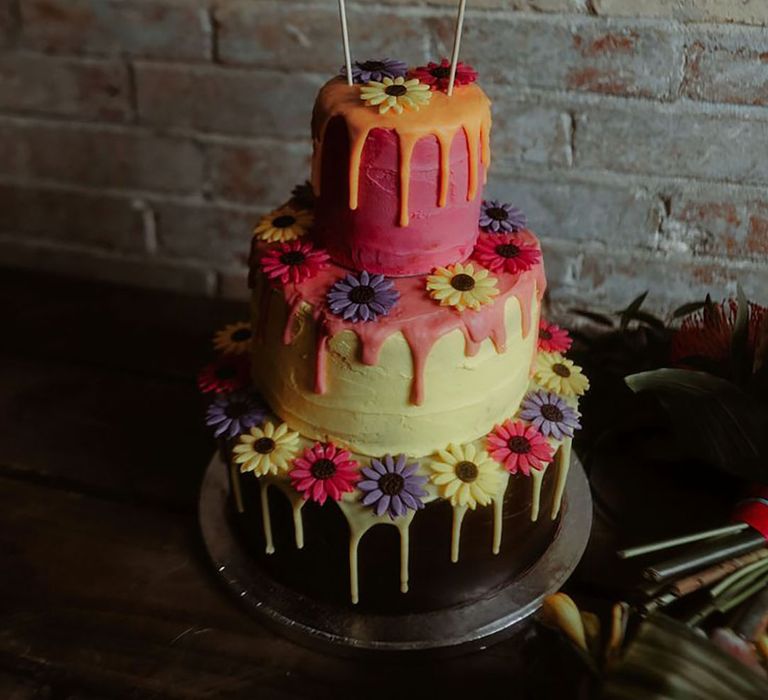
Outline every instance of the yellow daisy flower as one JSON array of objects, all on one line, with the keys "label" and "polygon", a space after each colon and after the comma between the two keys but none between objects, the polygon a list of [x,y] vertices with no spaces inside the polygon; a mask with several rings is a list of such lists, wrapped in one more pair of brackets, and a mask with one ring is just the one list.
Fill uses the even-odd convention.
[{"label": "yellow daisy flower", "polygon": [[429,469],[433,472],[429,479],[439,488],[441,497],[449,499],[452,505],[467,506],[474,511],[477,505],[487,505],[498,492],[500,485],[501,470],[498,464],[483,450],[478,450],[472,443],[464,446],[449,445],[445,450],[439,450],[436,457],[429,465]]},{"label": "yellow daisy flower", "polygon": [[536,364],[534,377],[535,381],[543,387],[558,394],[565,396],[573,396],[582,395],[589,387],[589,382],[587,378],[582,372],[581,368],[559,353],[539,352],[536,359]]},{"label": "yellow daisy flower", "polygon": [[299,448],[299,434],[289,430],[287,424],[282,423],[275,427],[271,422],[267,422],[261,427],[254,427],[248,432],[239,436],[239,443],[233,449],[233,462],[240,465],[241,472],[253,471],[256,476],[262,476],[288,470],[290,461],[297,456]]},{"label": "yellow daisy flower", "polygon": [[458,263],[445,267],[437,267],[435,272],[427,277],[427,288],[432,298],[440,301],[441,306],[453,306],[460,312],[467,308],[476,309],[492,301],[493,297],[499,294],[496,278],[490,275],[488,271],[482,268],[475,268],[472,263]]},{"label": "yellow daisy flower", "polygon": [[280,242],[293,240],[306,234],[313,223],[314,218],[311,212],[286,205],[275,210],[263,217],[255,227],[253,233],[259,239],[270,242]]},{"label": "yellow daisy flower", "polygon": [[252,333],[250,323],[246,322],[237,322],[226,326],[214,334],[213,341],[213,345],[215,350],[228,354],[243,354],[249,351],[251,346]]},{"label": "yellow daisy flower", "polygon": [[419,111],[420,107],[428,104],[432,96],[429,85],[421,83],[418,79],[407,79],[403,77],[390,78],[386,77],[380,82],[370,81],[361,88],[360,98],[369,106],[379,106],[379,114],[384,114],[391,109],[398,114],[402,113],[405,106],[414,111]]}]

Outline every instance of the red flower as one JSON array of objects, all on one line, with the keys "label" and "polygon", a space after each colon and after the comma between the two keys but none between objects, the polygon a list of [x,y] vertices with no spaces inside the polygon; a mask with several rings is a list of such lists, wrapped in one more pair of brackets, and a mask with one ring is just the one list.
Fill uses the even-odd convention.
[{"label": "red flower", "polygon": [[[671,362],[684,364],[685,358],[700,357],[719,362],[724,362],[730,357],[731,339],[738,308],[737,300],[730,299],[719,304],[711,304],[684,319],[679,330],[673,336],[671,350]],[[766,318],[768,308],[749,302],[748,345],[750,352],[754,353],[761,325]]]},{"label": "red flower", "polygon": [[541,318],[539,326],[538,349],[544,352],[553,352],[566,353],[571,347],[573,341],[566,330],[553,323],[549,323],[545,320]]},{"label": "red flower", "polygon": [[295,489],[302,493],[305,500],[311,499],[322,505],[329,496],[334,500],[340,500],[343,493],[353,491],[356,483],[360,477],[357,470],[358,464],[347,451],[341,449],[331,443],[316,443],[313,447],[305,449],[303,456],[294,459],[294,468],[288,473]]},{"label": "red flower", "polygon": [[329,257],[325,251],[316,249],[311,243],[298,240],[293,240],[275,245],[266,251],[261,259],[261,264],[265,273],[270,280],[278,280],[285,285],[290,282],[297,284],[314,276],[321,269],[326,267]]},{"label": "red flower", "polygon": [[527,242],[518,235],[512,234],[495,234],[480,237],[473,252],[473,257],[485,267],[490,270],[496,272],[503,271],[514,274],[526,271],[541,261],[541,251],[535,244]]},{"label": "red flower", "polygon": [[553,460],[554,452],[552,447],[544,436],[533,426],[520,421],[513,421],[509,419],[501,425],[496,427],[487,437],[487,445],[490,456],[505,467],[512,475],[520,471],[526,476],[530,476],[530,468],[541,469]]},{"label": "red flower", "polygon": [[[448,58],[443,58],[440,63],[429,62],[427,66],[422,66],[411,70],[410,77],[416,78],[422,83],[429,85],[432,90],[438,89],[446,92],[449,84],[451,63]],[[477,72],[470,66],[458,61],[457,66],[454,83],[455,86],[467,85],[474,82],[477,78]]]},{"label": "red flower", "polygon": [[221,393],[235,391],[243,388],[249,384],[250,359],[248,355],[224,355],[201,369],[197,378],[197,385],[202,393]]}]

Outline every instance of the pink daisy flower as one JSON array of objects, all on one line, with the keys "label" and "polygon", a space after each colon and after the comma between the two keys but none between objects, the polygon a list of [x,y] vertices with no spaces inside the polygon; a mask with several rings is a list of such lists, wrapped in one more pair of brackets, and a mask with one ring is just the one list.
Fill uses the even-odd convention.
[{"label": "pink daisy flower", "polygon": [[305,449],[304,454],[294,460],[294,468],[288,473],[295,489],[302,493],[305,500],[312,500],[322,505],[329,496],[334,500],[340,500],[343,493],[353,491],[360,476],[357,470],[358,462],[352,459],[350,453],[330,443],[316,443],[310,448]]},{"label": "pink daisy flower", "polygon": [[544,352],[558,352],[563,353],[568,351],[571,347],[573,342],[568,332],[564,329],[553,323],[549,323],[545,320],[541,318],[539,326],[538,349]]},{"label": "pink daisy flower", "polygon": [[270,247],[261,258],[261,265],[268,278],[273,281],[277,280],[283,284],[292,283],[297,284],[312,277],[321,269],[327,266],[329,256],[325,251],[317,249],[309,242],[296,239]]},{"label": "pink daisy flower", "polygon": [[541,252],[537,245],[525,241],[515,234],[497,234],[486,236],[481,236],[477,243],[472,256],[486,268],[497,273],[503,271],[514,274],[526,271],[541,261]]},{"label": "pink daisy flower", "polygon": [[213,393],[218,394],[235,391],[243,388],[250,382],[250,358],[246,355],[226,355],[218,358],[200,370],[197,377],[197,386],[202,393]]},{"label": "pink daisy flower", "polygon": [[[447,91],[450,80],[450,75],[451,63],[449,59],[443,58],[440,63],[430,62],[425,66],[418,67],[410,71],[410,77],[416,78],[422,83],[429,85],[431,90],[436,90]],[[467,85],[476,81],[477,77],[477,72],[469,65],[459,61],[457,67],[454,83],[455,86]]]},{"label": "pink daisy flower", "polygon": [[512,475],[520,471],[526,476],[530,475],[531,468],[541,469],[553,459],[554,453],[553,449],[545,437],[533,426],[520,421],[513,421],[509,419],[501,425],[496,427],[487,437],[488,451],[491,457],[504,466]]}]

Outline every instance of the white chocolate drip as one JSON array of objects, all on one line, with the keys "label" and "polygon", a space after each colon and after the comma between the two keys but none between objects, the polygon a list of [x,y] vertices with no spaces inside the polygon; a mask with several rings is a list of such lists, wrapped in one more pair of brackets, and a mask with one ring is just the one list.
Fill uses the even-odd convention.
[{"label": "white chocolate drip", "polygon": [[271,519],[269,507],[268,492],[270,483],[262,478],[259,482],[261,507],[262,511],[262,518],[265,541],[265,550],[267,554],[272,554],[275,550],[273,542],[273,538],[271,524]]},{"label": "white chocolate drip", "polygon": [[302,495],[293,489],[289,483],[272,476],[265,476],[258,479],[259,484],[263,527],[265,542],[265,550],[267,554],[275,553],[272,531],[268,494],[269,487],[273,486],[287,498],[291,505],[293,518],[295,541],[297,549],[302,549],[304,545],[303,524],[301,511],[305,503]]},{"label": "white chocolate drip", "polygon": [[230,466],[230,473],[232,490],[236,506],[239,513],[243,513],[245,509],[242,496],[242,491],[240,481],[240,471],[237,464],[233,462]]},{"label": "white chocolate drip", "polygon": [[569,470],[572,444],[572,438],[566,437],[559,448],[555,458],[557,465],[557,477],[553,505],[551,513],[551,519],[556,519],[560,511],[565,490],[566,483]]},{"label": "white chocolate drip", "polygon": [[389,525],[397,528],[400,535],[400,590],[404,593],[408,591],[409,573],[409,528],[414,516],[415,512],[410,510],[405,515],[393,520],[386,514],[377,517],[371,509],[361,504],[359,500],[346,498],[336,503],[346,518],[350,529],[349,558],[350,592],[352,604],[357,604],[359,600],[359,578],[358,555],[359,543],[365,533],[375,525]]},{"label": "white chocolate drip", "polygon": [[457,563],[459,559],[460,540],[461,526],[468,507],[465,505],[455,505],[453,508],[453,517],[451,543],[451,560],[453,563]]},{"label": "white chocolate drip", "polygon": [[531,469],[532,502],[531,503],[531,521],[536,522],[539,516],[541,495],[542,484],[548,465],[546,465],[540,469]]}]

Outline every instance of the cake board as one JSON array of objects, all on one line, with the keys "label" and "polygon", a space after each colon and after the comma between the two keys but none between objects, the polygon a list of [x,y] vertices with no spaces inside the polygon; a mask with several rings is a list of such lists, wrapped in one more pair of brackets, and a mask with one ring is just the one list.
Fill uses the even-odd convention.
[{"label": "cake board", "polygon": [[480,649],[513,636],[540,606],[544,597],[559,590],[578,564],[588,541],[592,519],[592,502],[586,475],[576,456],[572,454],[559,525],[554,538],[541,557],[527,570],[484,598],[461,605],[425,613],[401,615],[383,615],[357,613],[353,609],[319,603],[295,592],[269,577],[250,554],[236,531],[229,494],[228,470],[216,453],[209,464],[202,483],[199,504],[199,519],[205,545],[218,576],[249,612],[280,633],[299,643],[337,654],[398,653],[441,655],[457,654]]}]

